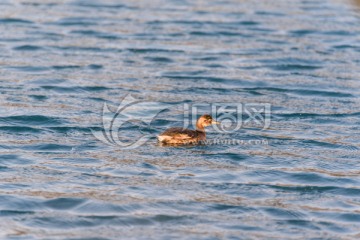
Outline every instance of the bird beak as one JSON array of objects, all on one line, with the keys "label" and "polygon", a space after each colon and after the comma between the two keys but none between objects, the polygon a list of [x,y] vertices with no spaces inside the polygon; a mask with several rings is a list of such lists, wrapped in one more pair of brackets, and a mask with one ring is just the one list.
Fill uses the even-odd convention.
[{"label": "bird beak", "polygon": [[212,120],[211,124],[219,124],[221,123],[213,120]]}]

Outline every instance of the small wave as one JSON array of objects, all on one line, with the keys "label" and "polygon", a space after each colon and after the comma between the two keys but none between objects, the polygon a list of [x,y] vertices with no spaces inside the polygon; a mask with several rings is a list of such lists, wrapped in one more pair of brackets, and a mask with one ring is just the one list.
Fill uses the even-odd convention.
[{"label": "small wave", "polygon": [[35,211],[30,211],[14,210],[0,210],[0,217],[15,217],[21,215],[19,216],[24,215],[32,215],[36,213]]},{"label": "small wave", "polygon": [[296,30],[288,32],[292,35],[297,36],[304,36],[317,33],[317,30],[306,29],[302,29],[300,30]]},{"label": "small wave", "polygon": [[93,47],[75,46],[52,46],[51,48],[63,51],[76,52],[83,52],[81,51],[88,52],[121,52],[122,50],[114,48],[109,48]]},{"label": "small wave", "polygon": [[9,66],[11,67],[7,67],[9,68],[24,72],[45,72],[50,70],[50,68],[49,67],[41,66]]},{"label": "small wave", "polygon": [[197,36],[214,37],[222,37],[220,36],[229,37],[235,37],[250,38],[251,36],[251,35],[238,32],[222,31],[214,32],[196,31],[192,31],[188,33],[193,36]]},{"label": "small wave", "polygon": [[109,88],[101,86],[93,86],[75,87],[71,87],[53,86],[42,86],[40,87],[46,90],[50,90],[61,93],[84,92],[99,92],[109,90]]},{"label": "small wave", "polygon": [[113,40],[119,39],[122,37],[113,34],[102,32],[91,30],[75,30],[70,32],[70,33],[75,34],[86,36],[91,36],[102,39],[106,39]]},{"label": "small wave", "polygon": [[74,17],[70,18],[64,18],[58,21],[54,22],[50,22],[49,24],[57,25],[62,26],[91,26],[98,25],[99,23],[99,21],[95,18],[91,18]]},{"label": "small wave", "polygon": [[137,9],[124,4],[110,4],[102,3],[94,1],[85,1],[87,2],[81,1],[74,1],[70,3],[72,4],[70,5],[76,6],[89,8],[102,9],[102,8],[105,9],[116,10],[125,8],[126,9]]},{"label": "small wave", "polygon": [[34,22],[27,20],[16,18],[0,18],[0,24],[33,24]]},{"label": "small wave", "polygon": [[21,147],[21,149],[29,151],[38,152],[70,152],[73,148],[73,146],[61,144],[57,144],[51,143],[47,144],[43,143],[45,144],[38,144],[28,145]]},{"label": "small wave", "polygon": [[50,200],[49,200],[43,203],[47,208],[50,208],[56,210],[65,210],[72,209],[79,206],[80,205],[85,203],[86,201],[85,199],[71,198],[58,198]]},{"label": "small wave", "polygon": [[173,61],[172,59],[165,57],[146,57],[143,59],[148,60],[153,62],[162,63],[172,63]]},{"label": "small wave", "polygon": [[182,50],[170,49],[152,48],[128,48],[125,50],[136,53],[141,53],[145,54],[148,53],[184,53],[184,51]]},{"label": "small wave", "polygon": [[13,125],[17,125],[34,126],[32,125],[39,126],[45,126],[58,124],[62,124],[67,121],[63,119],[41,115],[18,115],[16,116],[0,117],[0,122],[9,123]]},{"label": "small wave", "polygon": [[[43,131],[42,129],[26,126],[0,126],[0,132],[15,133],[39,133]],[[1,118],[0,120],[1,122]]]},{"label": "small wave", "polygon": [[360,189],[356,188],[330,186],[306,185],[300,186],[302,185],[292,185],[288,186],[284,185],[267,185],[268,187],[276,189],[287,192],[289,191],[292,192],[296,192],[310,194],[314,194],[325,193],[338,195],[359,197],[360,195]]},{"label": "small wave", "polygon": [[20,46],[13,48],[14,50],[21,51],[35,51],[42,50],[43,48],[39,46],[31,45],[24,45]]},{"label": "small wave", "polygon": [[307,118],[311,119],[312,118],[333,117],[338,118],[353,117],[360,116],[360,112],[354,112],[352,113],[329,113],[325,114],[317,113],[292,113],[274,114],[272,115],[276,117],[287,118],[298,118],[302,119]]},{"label": "small wave", "polygon": [[273,59],[269,60],[270,59],[259,60],[260,63],[264,64],[264,67],[270,68],[270,69],[278,71],[291,71],[300,70],[298,71],[305,70],[314,70],[319,69],[323,67],[320,61],[311,60],[307,59],[295,58],[281,58],[277,59]]},{"label": "small wave", "polygon": [[338,92],[324,91],[318,90],[300,89],[296,89],[276,88],[270,87],[262,88],[257,87],[255,88],[246,88],[238,89],[242,91],[242,90],[249,91],[247,90],[260,92],[265,91],[277,92],[286,93],[292,93],[305,96],[310,95],[328,97],[354,97],[352,94],[348,93]]},{"label": "small wave", "polygon": [[91,133],[91,132],[90,128],[82,127],[78,127],[62,126],[59,126],[55,127],[48,127],[47,129],[58,132],[59,133],[70,133],[74,132],[87,133]]}]

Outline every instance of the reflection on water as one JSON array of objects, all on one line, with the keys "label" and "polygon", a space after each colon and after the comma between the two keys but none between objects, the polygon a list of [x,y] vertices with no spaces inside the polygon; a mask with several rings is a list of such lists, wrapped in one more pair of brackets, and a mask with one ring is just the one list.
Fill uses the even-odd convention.
[{"label": "reflection on water", "polygon": [[[0,235],[2,239],[120,239],[183,238],[206,239],[307,238],[354,239],[358,237],[360,183],[359,148],[359,74],[360,68],[359,17],[350,1],[232,1],[126,1],[29,1],[0,1]],[[217,103],[271,103],[272,109],[270,129],[264,130],[255,126],[246,126],[232,134],[222,134],[210,129],[208,135],[210,139],[265,140],[270,144],[256,145],[228,145],[224,144],[178,147],[162,147],[155,143],[155,136],[166,128],[183,124],[182,104]],[[130,140],[142,133],[152,135],[149,142],[137,149],[123,150],[97,140],[90,130],[101,130],[103,102],[116,109],[121,99],[129,93],[145,102],[164,102],[169,110],[160,113],[149,127],[129,124],[122,133]],[[141,117],[148,111],[135,106],[131,114]]]}]

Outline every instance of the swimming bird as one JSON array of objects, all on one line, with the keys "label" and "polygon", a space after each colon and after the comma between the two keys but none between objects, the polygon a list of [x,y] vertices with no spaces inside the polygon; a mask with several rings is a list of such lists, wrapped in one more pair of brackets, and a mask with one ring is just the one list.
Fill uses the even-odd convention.
[{"label": "swimming bird", "polygon": [[167,129],[167,130],[160,134],[157,138],[160,143],[169,144],[195,144],[206,139],[205,127],[209,126],[213,124],[219,124],[219,122],[214,121],[212,117],[210,115],[206,114],[200,117],[197,121],[196,126],[196,130],[193,130],[176,127]]}]

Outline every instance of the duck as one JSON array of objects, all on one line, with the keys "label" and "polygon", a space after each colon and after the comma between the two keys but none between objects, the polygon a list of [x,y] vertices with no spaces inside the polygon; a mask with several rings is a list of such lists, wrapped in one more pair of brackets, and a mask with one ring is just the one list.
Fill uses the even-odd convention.
[{"label": "duck", "polygon": [[219,124],[219,122],[215,121],[210,114],[206,114],[204,115],[203,115],[197,120],[196,125],[196,129],[194,130],[177,127],[170,128],[165,131],[159,135],[157,137],[158,141],[163,144],[174,144],[178,145],[189,144],[197,144],[202,141],[206,140],[206,138],[205,127],[209,126],[213,124]]}]

